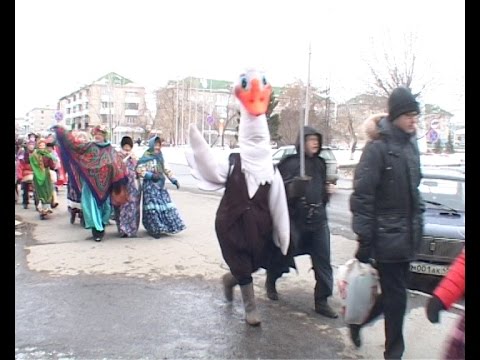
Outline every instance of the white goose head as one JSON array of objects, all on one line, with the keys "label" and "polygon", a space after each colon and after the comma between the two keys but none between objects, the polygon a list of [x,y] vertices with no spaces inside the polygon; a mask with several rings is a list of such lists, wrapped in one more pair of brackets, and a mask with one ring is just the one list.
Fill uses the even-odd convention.
[{"label": "white goose head", "polygon": [[241,102],[241,108],[250,115],[256,117],[265,114],[268,108],[271,92],[272,94],[272,87],[267,81],[263,72],[253,69],[249,69],[241,74],[234,88],[235,97]]}]

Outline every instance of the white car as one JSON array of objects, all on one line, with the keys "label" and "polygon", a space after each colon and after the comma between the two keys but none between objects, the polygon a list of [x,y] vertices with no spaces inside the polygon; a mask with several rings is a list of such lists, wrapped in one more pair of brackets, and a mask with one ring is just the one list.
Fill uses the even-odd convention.
[{"label": "white car", "polygon": [[[338,172],[338,164],[335,156],[331,148],[327,147],[323,147],[319,155],[325,160],[327,167],[327,181],[332,184],[336,185],[339,177]],[[273,152],[272,157],[274,165],[276,165],[285,157],[292,154],[296,154],[296,147],[293,145],[287,145],[279,148]]]}]

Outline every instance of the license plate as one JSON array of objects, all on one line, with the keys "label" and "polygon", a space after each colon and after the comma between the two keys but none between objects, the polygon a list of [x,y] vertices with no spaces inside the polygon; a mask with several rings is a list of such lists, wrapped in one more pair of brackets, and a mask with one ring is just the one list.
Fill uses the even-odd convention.
[{"label": "license plate", "polygon": [[410,265],[410,271],[412,272],[424,274],[436,275],[441,276],[445,275],[448,271],[449,267],[448,265],[438,265],[420,262],[411,262]]}]

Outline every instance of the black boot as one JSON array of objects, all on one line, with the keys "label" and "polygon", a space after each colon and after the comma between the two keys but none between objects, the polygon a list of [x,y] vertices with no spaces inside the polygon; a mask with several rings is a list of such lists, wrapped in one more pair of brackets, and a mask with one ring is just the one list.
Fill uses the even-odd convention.
[{"label": "black boot", "polygon": [[337,318],[338,314],[331,308],[326,299],[322,300],[319,300],[315,299],[315,312],[316,312],[324,316],[331,318]]},{"label": "black boot", "polygon": [[353,324],[349,324],[350,336],[351,339],[354,345],[355,345],[358,349],[361,345],[360,333],[361,325]]},{"label": "black boot", "polygon": [[74,224],[76,216],[76,212],[74,211],[75,210],[70,208],[70,224]]},{"label": "black boot", "polygon": [[92,228],[92,234],[95,241],[98,242],[102,241],[104,235],[104,231],[98,231],[94,228]]},{"label": "black boot", "polygon": [[279,299],[278,293],[276,289],[276,280],[277,278],[267,271],[267,275],[265,283],[265,287],[267,292],[267,296],[270,300],[274,300],[275,301]]}]

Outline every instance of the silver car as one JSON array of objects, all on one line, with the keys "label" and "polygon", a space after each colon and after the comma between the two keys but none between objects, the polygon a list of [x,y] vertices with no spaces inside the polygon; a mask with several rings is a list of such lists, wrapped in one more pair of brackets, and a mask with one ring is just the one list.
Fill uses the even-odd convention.
[{"label": "silver car", "polygon": [[435,168],[422,168],[423,177],[419,189],[425,202],[424,225],[422,241],[418,251],[416,261],[411,262],[410,267],[411,277],[410,288],[430,293],[446,273],[450,265],[462,250],[465,244],[465,175],[461,171]]}]

